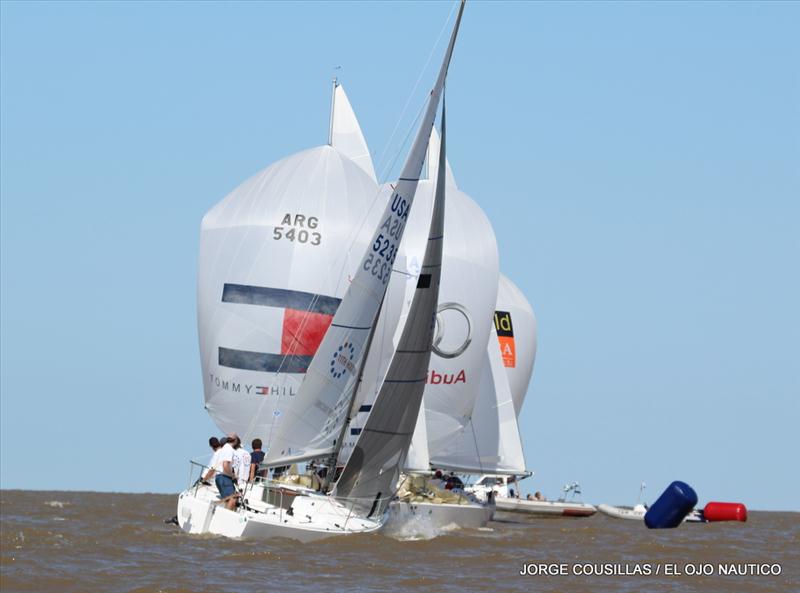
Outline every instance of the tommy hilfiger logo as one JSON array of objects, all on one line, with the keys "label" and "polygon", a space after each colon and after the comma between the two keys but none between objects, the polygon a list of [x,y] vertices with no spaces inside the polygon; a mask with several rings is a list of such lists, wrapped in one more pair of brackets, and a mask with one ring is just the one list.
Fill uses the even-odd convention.
[{"label": "tommy hilfiger logo", "polygon": [[225,379],[211,373],[209,373],[211,383],[218,389],[234,393],[242,393],[248,395],[257,395],[277,397],[292,396],[297,395],[293,386],[280,386],[276,385],[270,386],[265,386],[238,382]]},{"label": "tommy hilfiger logo", "polygon": [[222,302],[280,308],[284,310],[281,331],[281,348],[279,353],[254,352],[220,346],[218,350],[218,365],[243,370],[300,374],[305,373],[331,323],[340,302],[338,298],[306,292],[283,289],[226,283],[223,287]]}]

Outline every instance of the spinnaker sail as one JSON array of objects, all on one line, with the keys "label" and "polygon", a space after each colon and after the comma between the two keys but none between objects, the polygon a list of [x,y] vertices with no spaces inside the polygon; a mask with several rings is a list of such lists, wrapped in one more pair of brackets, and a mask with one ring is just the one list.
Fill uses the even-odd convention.
[{"label": "spinnaker sail", "polygon": [[206,214],[201,225],[198,276],[198,328],[205,406],[213,421],[225,432],[235,431],[248,440],[257,436],[268,446],[297,392],[307,369],[360,262],[360,254],[371,245],[371,233],[383,208],[372,207],[378,187],[363,169],[329,145],[303,151],[274,163],[240,185]]}]

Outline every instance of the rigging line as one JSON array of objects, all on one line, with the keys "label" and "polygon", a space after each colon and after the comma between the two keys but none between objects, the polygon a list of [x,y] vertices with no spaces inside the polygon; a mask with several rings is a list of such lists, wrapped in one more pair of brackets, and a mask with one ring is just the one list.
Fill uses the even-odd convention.
[{"label": "rigging line", "polygon": [[[458,3],[454,3],[430,52],[426,62],[421,70],[391,133],[377,162],[376,173],[380,180],[394,168],[418,121],[422,115],[427,104],[428,98],[423,102],[408,131],[402,143],[395,152],[391,163],[382,165],[393,140],[418,87],[446,30]],[[379,187],[358,228],[343,259],[339,274],[340,282],[345,268],[353,247],[359,236],[363,227],[382,192],[382,188],[379,181]]]},{"label": "rigging line", "polygon": [[483,468],[479,449],[477,441],[477,438],[473,421],[470,415],[469,424],[472,431],[473,439],[475,445],[475,449],[476,457],[481,474],[485,473]]},{"label": "rigging line", "polygon": [[382,176],[388,174],[388,170],[381,170],[384,158],[405,114],[422,79],[444,34],[456,8],[459,3],[454,3],[452,8],[446,19],[423,67],[420,72],[416,81],[407,99],[395,126],[377,162],[377,170],[381,171]]},{"label": "rigging line", "polygon": [[[340,283],[344,275],[344,271],[351,256],[355,245],[367,221],[370,217],[370,214],[376,206],[378,199],[384,191],[383,186],[379,185],[375,194],[359,224],[349,243],[347,251],[343,257],[338,277]],[[391,166],[393,168],[399,159],[411,135],[416,129],[417,123],[423,115],[427,102],[426,100],[420,108],[407,133],[402,143],[395,153]],[[358,259],[360,264],[361,258]]]},{"label": "rigging line", "polygon": [[[394,137],[428,67],[455,10],[458,4],[454,3],[430,52],[425,64],[422,68],[391,134],[379,159],[379,163],[383,161]],[[345,268],[358,238],[375,204],[382,192],[380,186],[364,216],[343,259],[339,275],[340,283]],[[395,153],[387,173],[394,167],[411,134],[416,128],[417,123],[421,117],[427,104],[428,98],[425,99],[420,108],[401,145]],[[258,414],[254,416],[247,431],[251,430],[265,403],[263,400],[259,406]],[[276,377],[288,357],[288,353],[282,360],[279,368],[275,373]],[[271,424],[273,429],[276,420],[275,409],[273,405],[273,416]],[[271,445],[272,429],[269,440]]]}]

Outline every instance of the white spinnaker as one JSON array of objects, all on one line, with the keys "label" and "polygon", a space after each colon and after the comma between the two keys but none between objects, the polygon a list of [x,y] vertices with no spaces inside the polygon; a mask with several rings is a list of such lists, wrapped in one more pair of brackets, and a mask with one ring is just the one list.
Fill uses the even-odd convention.
[{"label": "white spinnaker", "polygon": [[[514,401],[515,412],[518,418],[525,399],[533,371],[537,346],[537,326],[533,308],[521,290],[506,275],[500,274],[500,279],[495,316],[496,329],[499,336],[498,341]],[[501,335],[508,332],[505,321],[508,316],[513,335],[509,337]]]},{"label": "white spinnaker", "polygon": [[[424,400],[430,457],[435,458],[467,425],[480,391],[480,376],[484,361],[484,346],[487,342],[492,323],[491,314],[496,300],[499,271],[499,258],[497,244],[492,226],[482,209],[470,197],[455,186],[452,171],[446,161],[447,178],[447,205],[445,235],[445,260],[439,297],[435,343]],[[437,158],[433,155],[430,161],[432,166],[437,164]],[[439,138],[434,135],[431,142],[438,144]]]},{"label": "white spinnaker", "polygon": [[430,131],[433,127],[463,10],[462,2],[446,53],[415,139],[395,188],[373,236],[372,246],[366,252],[319,348],[309,366],[304,380],[277,433],[278,446],[273,446],[267,454],[267,462],[273,464],[289,463],[327,456],[336,452],[351,410],[360,370],[386,289],[415,195],[427,149]]},{"label": "white spinnaker", "polygon": [[368,146],[351,105],[342,85],[334,79],[333,86],[329,144],[348,157],[368,174],[375,181],[376,175]]},{"label": "white spinnaker", "polygon": [[247,441],[258,436],[267,447],[301,383],[307,367],[359,263],[359,254],[367,248],[383,205],[372,207],[378,186],[359,166],[328,145],[306,150],[276,162],[241,184],[204,216],[201,227],[198,276],[198,327],[205,405],[212,419],[225,432],[236,431]]},{"label": "white spinnaker", "polygon": [[464,430],[445,447],[438,456],[431,456],[431,462],[434,467],[469,473],[481,473],[518,475],[525,472],[525,461],[516,418],[511,390],[496,341],[496,332],[492,329],[485,352],[480,386],[481,390],[471,418]]}]

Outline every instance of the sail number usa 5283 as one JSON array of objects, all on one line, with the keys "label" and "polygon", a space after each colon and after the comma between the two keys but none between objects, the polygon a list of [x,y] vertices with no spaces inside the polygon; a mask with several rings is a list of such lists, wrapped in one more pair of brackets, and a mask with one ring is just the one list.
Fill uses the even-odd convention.
[{"label": "sail number usa 5283", "polygon": [[395,193],[392,204],[392,212],[381,226],[372,246],[372,250],[364,260],[363,269],[368,271],[385,285],[388,281],[391,274],[392,267],[397,255],[399,243],[401,239],[410,206],[405,200]]}]

